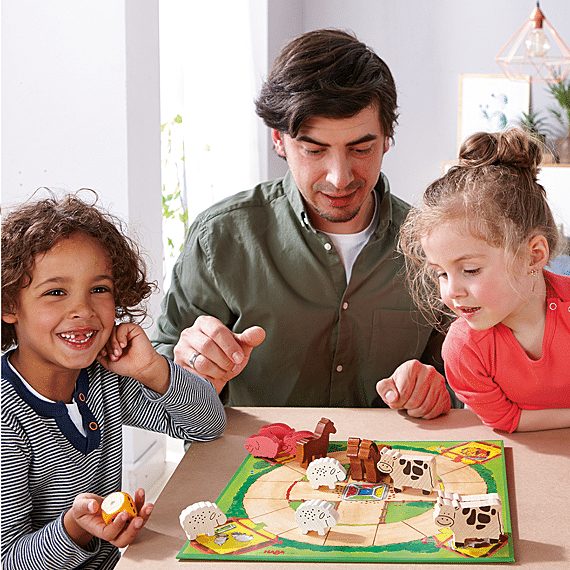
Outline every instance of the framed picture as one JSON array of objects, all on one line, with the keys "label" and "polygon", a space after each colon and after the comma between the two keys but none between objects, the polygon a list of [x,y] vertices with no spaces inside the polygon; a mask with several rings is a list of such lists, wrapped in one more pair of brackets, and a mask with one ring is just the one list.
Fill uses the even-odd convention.
[{"label": "framed picture", "polygon": [[530,104],[530,77],[519,80],[513,80],[501,75],[491,75],[461,74],[459,89],[458,144],[458,149],[463,141],[470,135],[476,132],[497,132],[517,125],[522,118],[523,112],[528,113]]}]

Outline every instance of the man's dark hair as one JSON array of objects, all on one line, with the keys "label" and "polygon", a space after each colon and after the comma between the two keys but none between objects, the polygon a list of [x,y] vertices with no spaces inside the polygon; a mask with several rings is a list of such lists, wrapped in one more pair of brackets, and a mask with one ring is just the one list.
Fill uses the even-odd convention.
[{"label": "man's dark hair", "polygon": [[376,106],[384,133],[393,141],[394,127],[397,122],[397,96],[395,84],[388,66],[370,49],[353,35],[341,30],[325,29],[308,32],[292,40],[282,48],[256,102],[256,112],[264,121],[267,126],[295,138],[304,122],[315,115],[332,119],[350,118],[372,104]]}]

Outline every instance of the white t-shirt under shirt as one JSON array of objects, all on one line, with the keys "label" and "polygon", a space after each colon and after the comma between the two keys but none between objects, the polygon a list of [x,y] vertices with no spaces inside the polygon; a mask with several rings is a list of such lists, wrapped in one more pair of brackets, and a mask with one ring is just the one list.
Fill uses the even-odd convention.
[{"label": "white t-shirt under shirt", "polygon": [[324,232],[332,241],[343,263],[345,269],[347,285],[350,281],[353,266],[359,254],[374,232],[378,224],[379,211],[375,194],[373,193],[375,202],[373,218],[369,226],[360,232],[352,234],[339,234]]}]

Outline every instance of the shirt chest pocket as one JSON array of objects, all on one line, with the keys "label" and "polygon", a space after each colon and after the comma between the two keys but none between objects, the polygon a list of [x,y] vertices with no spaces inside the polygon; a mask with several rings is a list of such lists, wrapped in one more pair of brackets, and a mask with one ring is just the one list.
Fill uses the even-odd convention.
[{"label": "shirt chest pocket", "polygon": [[369,351],[369,366],[374,367],[381,378],[390,376],[397,367],[404,362],[411,359],[419,359],[422,355],[432,331],[431,327],[425,325],[421,315],[417,312],[408,310],[393,310],[380,308],[373,311],[372,320],[372,330]]}]

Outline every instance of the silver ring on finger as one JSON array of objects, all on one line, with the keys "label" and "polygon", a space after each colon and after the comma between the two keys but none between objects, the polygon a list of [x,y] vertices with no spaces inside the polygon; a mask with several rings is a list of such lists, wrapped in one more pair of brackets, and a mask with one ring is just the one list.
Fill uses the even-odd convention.
[{"label": "silver ring on finger", "polygon": [[199,354],[198,352],[194,352],[188,362],[189,366],[194,367],[195,367],[195,362]]}]

